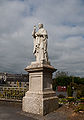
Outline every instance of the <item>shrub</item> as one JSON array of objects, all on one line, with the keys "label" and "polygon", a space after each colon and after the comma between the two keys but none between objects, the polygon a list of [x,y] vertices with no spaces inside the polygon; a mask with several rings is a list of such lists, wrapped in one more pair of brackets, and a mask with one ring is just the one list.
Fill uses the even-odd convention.
[{"label": "shrub", "polygon": [[74,102],[75,100],[75,98],[73,97],[67,97],[68,102]]},{"label": "shrub", "polygon": [[79,98],[84,97],[84,85],[82,85],[80,84],[77,89],[77,92],[76,97]]},{"label": "shrub", "polygon": [[65,98],[65,96],[63,94],[59,94],[58,97],[61,98]]},{"label": "shrub", "polygon": [[79,98],[81,97],[81,90],[77,90],[77,92],[76,97]]},{"label": "shrub", "polygon": [[79,99],[81,100],[80,101],[83,103],[84,103],[84,97]]},{"label": "shrub", "polygon": [[73,96],[73,92],[71,86],[69,86],[71,85],[67,86],[67,93],[68,97],[72,97]]},{"label": "shrub", "polygon": [[80,104],[76,106],[75,111],[75,112],[84,111],[84,104]]},{"label": "shrub", "polygon": [[6,89],[8,88],[4,88],[4,90],[0,91],[0,98],[13,99],[22,99],[25,94],[26,90],[25,88],[25,90],[22,88],[11,88],[13,87],[10,88]]},{"label": "shrub", "polygon": [[59,100],[59,104],[66,104],[67,103],[67,99],[65,98],[60,98]]},{"label": "shrub", "polygon": [[3,96],[0,92],[0,98],[4,97]]},{"label": "shrub", "polygon": [[84,84],[81,90],[81,96],[84,97]]}]

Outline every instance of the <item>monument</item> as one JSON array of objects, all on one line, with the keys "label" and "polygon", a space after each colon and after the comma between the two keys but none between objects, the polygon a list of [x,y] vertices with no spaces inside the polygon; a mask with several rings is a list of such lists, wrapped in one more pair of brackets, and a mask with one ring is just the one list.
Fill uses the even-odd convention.
[{"label": "monument", "polygon": [[46,30],[44,29],[43,24],[39,24],[38,26],[39,30],[37,32],[36,30],[36,26],[34,26],[34,29],[32,33],[33,38],[34,42],[34,47],[33,54],[35,55],[36,61],[31,63],[32,64],[28,66],[24,69],[29,73],[29,91],[26,92],[25,97],[23,97],[23,101],[22,108],[23,111],[36,114],[45,115],[57,109],[58,107],[58,99],[55,92],[52,89],[52,73],[56,71],[56,69],[52,66],[51,66],[49,61],[48,58],[47,43],[48,35]]}]

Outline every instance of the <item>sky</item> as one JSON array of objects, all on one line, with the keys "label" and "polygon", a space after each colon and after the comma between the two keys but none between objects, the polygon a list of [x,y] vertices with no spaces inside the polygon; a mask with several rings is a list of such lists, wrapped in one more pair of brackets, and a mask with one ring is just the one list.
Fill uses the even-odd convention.
[{"label": "sky", "polygon": [[0,0],[0,72],[21,73],[25,73],[24,68],[28,65],[30,65],[32,61],[36,61],[35,60],[33,53],[32,54],[33,48],[33,42],[32,33],[33,27],[34,25],[38,26],[38,23],[42,23],[44,24],[44,28],[47,30],[48,34],[48,49],[49,61],[50,61],[52,66],[53,66],[60,71],[64,71],[77,76],[84,77],[84,0]]}]

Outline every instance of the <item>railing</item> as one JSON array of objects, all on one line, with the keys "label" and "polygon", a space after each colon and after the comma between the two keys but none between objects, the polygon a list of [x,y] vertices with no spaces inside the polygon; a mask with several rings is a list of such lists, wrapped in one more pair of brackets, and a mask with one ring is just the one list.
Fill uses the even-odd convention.
[{"label": "railing", "polygon": [[23,87],[0,87],[0,98],[9,99],[22,100],[23,96],[25,96],[25,92],[27,91],[27,88]]}]

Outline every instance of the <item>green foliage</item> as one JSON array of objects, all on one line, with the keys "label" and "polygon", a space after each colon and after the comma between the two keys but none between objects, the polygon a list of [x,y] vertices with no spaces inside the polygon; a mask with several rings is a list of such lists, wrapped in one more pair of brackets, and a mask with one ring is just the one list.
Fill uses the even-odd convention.
[{"label": "green foliage", "polygon": [[83,87],[81,89],[81,97],[84,97],[84,84]]},{"label": "green foliage", "polygon": [[67,73],[62,71],[57,71],[56,74],[56,78],[59,77],[69,76],[68,75],[68,71]]},{"label": "green foliage", "polygon": [[[52,82],[53,90],[56,90],[56,87],[59,86],[67,86],[71,84],[72,83],[71,87],[72,86],[74,86],[74,89],[77,89],[79,87],[77,86],[81,84],[84,85],[84,78],[77,77],[73,76],[69,76],[68,73],[64,72],[62,72],[58,71],[56,74],[56,75]],[[82,92],[83,96],[84,94],[84,89]]]},{"label": "green foliage", "polygon": [[79,84],[83,84],[84,86],[84,78],[76,77],[74,77],[74,83],[77,83],[79,86]]},{"label": "green foliage", "polygon": [[68,102],[74,102],[75,100],[75,98],[73,97],[67,97]]},{"label": "green foliage", "polygon": [[59,98],[59,104],[66,104],[68,102],[66,98]]},{"label": "green foliage", "polygon": [[13,99],[22,99],[25,94],[26,90],[25,88],[23,91],[23,88],[14,88],[10,87],[12,88],[8,88],[6,89],[5,87],[3,91],[0,91],[0,98]]},{"label": "green foliage", "polygon": [[52,87],[54,91],[56,91],[57,83],[57,82],[54,78],[52,82]]},{"label": "green foliage", "polygon": [[78,104],[75,109],[75,112],[84,111],[84,104]]},{"label": "green foliage", "polygon": [[81,97],[81,90],[77,90],[77,92],[76,97],[79,98]]},{"label": "green foliage", "polygon": [[84,97],[83,97],[79,99],[82,101],[80,102],[84,103]]},{"label": "green foliage", "polygon": [[56,90],[56,86],[65,86],[69,85],[72,80],[70,77],[66,76],[61,76],[63,77],[58,77],[53,79],[53,84],[52,82],[53,90]]},{"label": "green foliage", "polygon": [[65,96],[63,94],[59,94],[58,97],[61,98],[65,98]]},{"label": "green foliage", "polygon": [[84,97],[84,85],[80,85],[82,84],[78,85],[77,90],[77,92],[76,97],[79,98]]},{"label": "green foliage", "polygon": [[3,96],[2,92],[1,94],[0,92],[0,98],[4,97]]},{"label": "green foliage", "polygon": [[71,86],[69,84],[67,87],[67,93],[68,97],[72,97],[73,95],[73,91]]},{"label": "green foliage", "polygon": [[65,86],[69,85],[72,81],[72,77],[68,76],[68,73],[64,72],[59,72],[59,70],[56,74],[56,76],[53,80],[52,84],[53,88],[53,90],[56,90],[56,86]]}]

